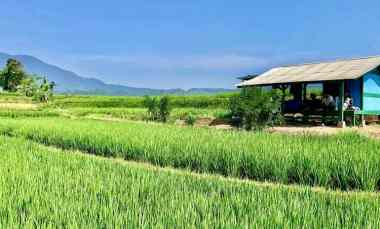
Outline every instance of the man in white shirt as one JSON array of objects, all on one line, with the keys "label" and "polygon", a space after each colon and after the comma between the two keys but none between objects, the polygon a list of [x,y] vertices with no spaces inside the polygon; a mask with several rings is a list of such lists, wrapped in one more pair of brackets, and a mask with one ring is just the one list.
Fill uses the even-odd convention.
[{"label": "man in white shirt", "polygon": [[335,108],[336,104],[334,99],[333,96],[330,95],[325,93],[323,96],[322,100],[322,104],[325,110],[331,111],[336,109]]}]

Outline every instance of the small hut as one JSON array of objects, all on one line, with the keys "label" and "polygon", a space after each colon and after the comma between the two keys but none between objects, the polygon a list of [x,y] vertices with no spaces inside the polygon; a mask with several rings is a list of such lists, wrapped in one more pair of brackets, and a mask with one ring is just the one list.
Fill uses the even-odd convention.
[{"label": "small hut", "polygon": [[[292,95],[292,100],[283,102],[283,113],[301,113],[306,117],[319,115],[323,117],[330,116],[335,117],[337,122],[341,125],[345,124],[345,117],[352,114],[353,120],[353,124],[355,125],[356,116],[360,116],[363,123],[366,116],[380,115],[380,56],[355,59],[344,60],[288,66],[274,68],[260,75],[249,80],[244,81],[237,85],[240,88],[244,87],[263,86],[270,86],[273,88],[280,88],[284,90],[288,90]],[[309,100],[307,96],[312,85],[319,85],[322,91],[321,94],[327,94],[337,99],[336,109],[328,112],[315,109],[305,109]],[[344,104],[345,98],[347,94],[351,97],[354,109],[346,110]]]}]

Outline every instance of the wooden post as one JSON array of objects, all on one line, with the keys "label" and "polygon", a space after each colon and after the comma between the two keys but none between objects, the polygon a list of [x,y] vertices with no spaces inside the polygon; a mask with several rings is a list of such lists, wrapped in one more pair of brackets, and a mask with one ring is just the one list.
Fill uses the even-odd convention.
[{"label": "wooden post", "polygon": [[284,111],[285,99],[286,86],[284,85],[280,85],[281,92],[282,92],[281,98],[281,102],[280,111],[282,115]]},{"label": "wooden post", "polygon": [[366,123],[365,124],[364,109],[365,109],[364,104],[364,77],[362,77],[361,80],[361,114],[360,119],[362,128],[363,127],[365,127]]},{"label": "wooden post", "polygon": [[345,82],[343,79],[340,84],[340,99],[339,108],[340,120],[338,124],[338,128],[339,127],[345,128],[346,126],[344,118],[344,96],[345,86]]},{"label": "wooden post", "polygon": [[307,85],[308,84],[304,83],[302,85],[302,104],[304,104],[306,100],[307,90]]}]

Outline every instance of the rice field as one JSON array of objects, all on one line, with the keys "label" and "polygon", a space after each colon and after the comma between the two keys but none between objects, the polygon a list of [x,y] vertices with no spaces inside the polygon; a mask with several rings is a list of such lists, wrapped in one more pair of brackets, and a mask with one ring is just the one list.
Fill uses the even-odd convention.
[{"label": "rice field", "polygon": [[379,154],[380,142],[353,133],[334,136],[289,136],[273,134],[214,130],[202,128],[189,128],[158,124],[125,122],[109,122],[89,120],[73,120],[61,118],[37,118],[35,119],[1,119],[0,126],[0,133],[12,136],[23,137],[47,145],[51,145],[66,149],[82,150],[88,153],[108,157],[113,157],[142,162],[147,162],[159,166],[167,166],[189,170],[202,173],[210,173],[239,178],[245,178],[258,181],[268,181],[286,184],[298,184],[312,186],[321,186],[333,189],[377,191],[380,189],[380,159]]},{"label": "rice field", "polygon": [[[54,102],[41,106],[16,95],[0,96],[0,228],[323,228],[380,228],[380,222],[380,142],[351,132],[334,136],[284,135],[261,132],[228,131],[205,128],[196,128],[136,121],[145,120],[146,109],[142,108],[142,97],[68,96],[57,96]],[[215,96],[172,96],[174,102],[170,124],[191,114],[195,116],[208,118],[223,117],[226,113],[225,103],[228,99],[228,94]],[[93,120],[98,118],[109,121]]]},{"label": "rice field", "polygon": [[[130,120],[141,121],[147,119],[147,112],[146,108],[123,108],[113,107],[111,108],[70,108],[62,109],[62,111],[69,115],[76,117],[103,117]],[[174,122],[178,120],[184,119],[187,115],[191,114],[197,117],[203,118],[210,117],[208,118],[220,117],[224,116],[228,110],[219,108],[173,108],[170,113],[169,122]]]},{"label": "rice field", "polygon": [[325,191],[318,191],[305,187],[289,187],[278,185],[259,185],[254,183],[229,180],[212,176],[199,176],[189,173],[148,167],[143,165],[119,162],[82,155],[72,151],[65,151],[43,146],[23,139],[0,136],[0,228],[7,228],[374,228],[380,227],[380,200],[378,194],[362,193],[344,193]]},{"label": "rice field", "polygon": [[11,109],[1,109],[0,107],[0,117],[17,118],[25,118],[48,117],[56,117],[61,116],[61,113],[57,112],[59,111],[47,110],[35,110]]},{"label": "rice field", "polygon": [[[79,107],[84,108],[116,108],[114,107],[123,108],[142,108],[144,99],[142,96],[83,96],[61,95],[56,95],[51,105],[52,107],[69,108]],[[174,95],[170,95],[171,105],[176,108],[226,108],[228,103],[229,98],[231,97],[232,93],[225,93],[227,94],[207,95],[194,95],[188,96]]]}]

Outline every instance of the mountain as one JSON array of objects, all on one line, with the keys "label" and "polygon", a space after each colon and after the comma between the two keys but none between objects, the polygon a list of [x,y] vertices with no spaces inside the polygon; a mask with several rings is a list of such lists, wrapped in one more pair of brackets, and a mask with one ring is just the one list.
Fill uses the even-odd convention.
[{"label": "mountain", "polygon": [[224,92],[229,92],[234,91],[229,89],[222,89],[206,88],[185,90],[181,89],[162,89],[164,90],[145,88],[138,88],[112,84],[107,84],[100,80],[93,78],[88,78],[80,76],[78,74],[44,62],[35,57],[27,55],[11,55],[3,53],[0,53],[0,68],[4,68],[7,59],[12,58],[19,60],[24,66],[28,73],[46,77],[51,81],[54,81],[57,85],[56,91],[59,93],[82,94],[112,95],[129,95],[134,96],[149,95],[172,94],[212,94]]}]

